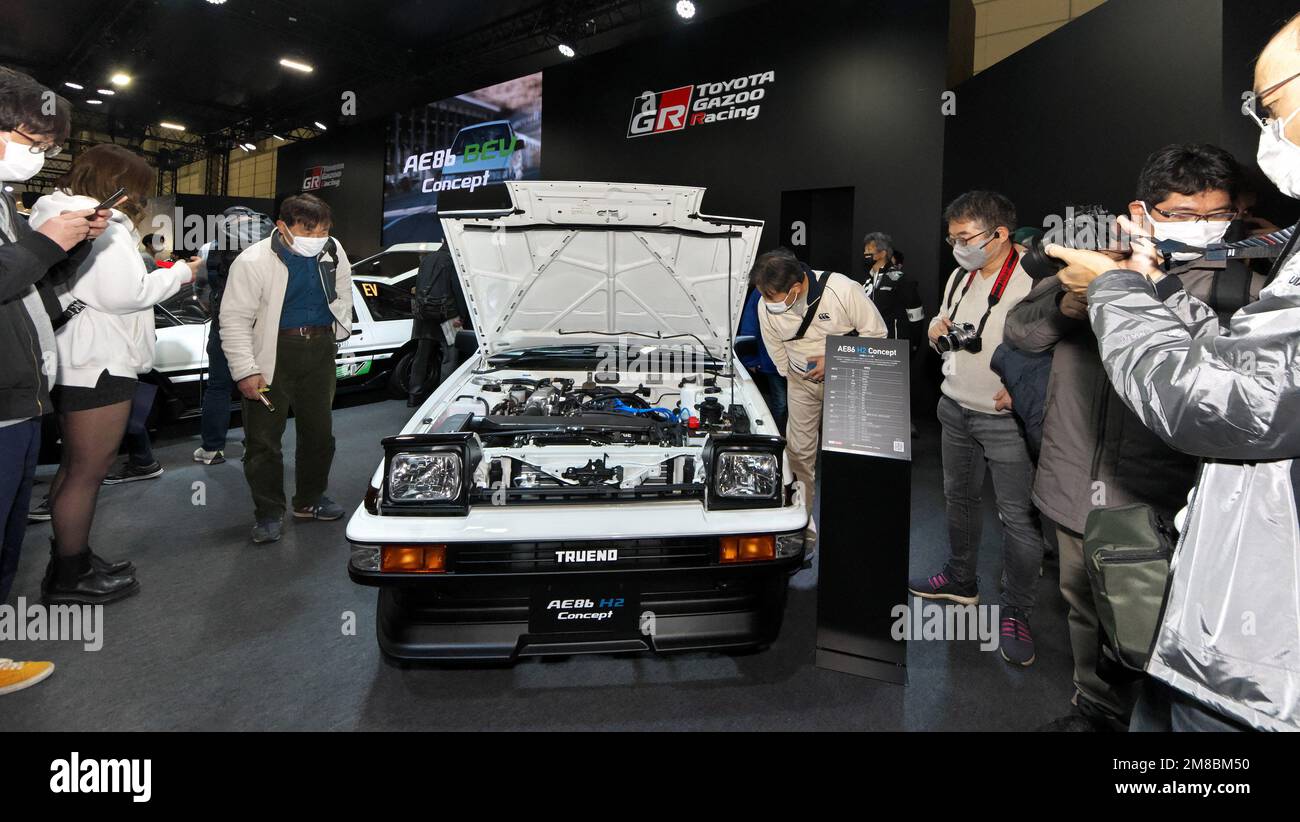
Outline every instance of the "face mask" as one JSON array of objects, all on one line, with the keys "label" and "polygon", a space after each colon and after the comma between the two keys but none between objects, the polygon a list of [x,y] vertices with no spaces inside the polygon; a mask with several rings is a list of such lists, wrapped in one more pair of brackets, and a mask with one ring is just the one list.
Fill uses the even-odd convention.
[{"label": "face mask", "polygon": [[45,162],[45,153],[32,153],[28,147],[4,139],[4,154],[0,162],[0,181],[9,182],[25,182],[41,171]]},{"label": "face mask", "polygon": [[952,252],[955,259],[964,271],[974,271],[982,269],[989,261],[989,254],[986,248],[997,237],[995,235],[982,245],[972,246],[968,244],[953,246]]},{"label": "face mask", "polygon": [[328,236],[319,238],[298,236],[291,234],[293,240],[291,247],[295,254],[306,257],[316,257],[322,252],[329,238]]},{"label": "face mask", "polygon": [[764,308],[771,314],[776,315],[780,315],[784,314],[806,302],[806,293],[796,298],[793,303],[779,302],[775,303],[764,300]]},{"label": "face mask", "polygon": [[1280,191],[1290,197],[1300,199],[1300,147],[1286,138],[1284,132],[1288,123],[1300,113],[1300,108],[1285,119],[1274,119],[1262,132],[1257,155],[1258,165],[1265,175],[1277,186]]},{"label": "face mask", "polygon": [[[1162,222],[1152,219],[1148,210],[1147,217],[1153,229],[1153,235],[1156,240],[1172,240],[1194,247],[1203,248],[1211,244],[1221,242],[1231,222],[1206,222],[1202,221],[1182,222]],[[1184,261],[1196,259],[1203,255],[1196,252],[1175,252],[1170,256],[1177,261]]]}]

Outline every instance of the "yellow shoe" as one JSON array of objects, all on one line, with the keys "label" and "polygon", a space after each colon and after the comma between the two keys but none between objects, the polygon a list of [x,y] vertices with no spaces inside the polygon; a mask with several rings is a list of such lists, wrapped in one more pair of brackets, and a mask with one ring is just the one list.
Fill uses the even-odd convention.
[{"label": "yellow shoe", "polygon": [[45,679],[53,672],[55,665],[51,662],[23,662],[0,658],[0,695],[24,689]]}]

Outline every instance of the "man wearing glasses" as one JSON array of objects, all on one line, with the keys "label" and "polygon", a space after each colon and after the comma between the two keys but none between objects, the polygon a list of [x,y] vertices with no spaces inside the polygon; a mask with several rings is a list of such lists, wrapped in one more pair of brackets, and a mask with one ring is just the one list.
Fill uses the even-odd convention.
[{"label": "man wearing glasses", "polygon": [[[1055,524],[1060,555],[1060,590],[1067,603],[1075,689],[1070,713],[1043,728],[1055,731],[1100,731],[1126,728],[1136,697],[1134,685],[1114,685],[1098,674],[1099,622],[1084,562],[1083,533],[1091,509],[1142,503],[1170,523],[1195,481],[1196,459],[1174,450],[1149,431],[1115,393],[1105,373],[1088,318],[1086,298],[1061,284],[1073,271],[1042,280],[1007,316],[1005,342],[1026,353],[1054,352],[1044,413],[1042,446],[1033,489],[1033,502],[1041,513]],[[1242,178],[1238,162],[1222,148],[1204,145],[1169,145],[1150,155],[1139,177],[1137,197],[1128,207],[1130,219],[1146,233],[1199,248],[1222,240],[1234,220]],[[1244,263],[1205,262],[1196,252],[1177,253],[1168,273],[1155,286],[1156,296],[1189,325],[1217,322],[1212,306],[1226,317],[1258,295],[1264,277],[1252,273]]]},{"label": "man wearing glasses", "polygon": [[[1131,256],[1119,263],[1097,252],[1049,246],[1048,252],[1070,264],[1060,275],[1069,290],[1085,295],[1103,366],[1120,396],[1133,412],[1169,446],[1203,460],[1193,498],[1183,514],[1169,588],[1131,730],[1300,730],[1300,461],[1300,272],[1294,229],[1277,238],[1280,254],[1259,300],[1234,314],[1226,330],[1216,324],[1189,325],[1158,298],[1162,258],[1136,225]],[[1257,157],[1261,169],[1283,194],[1300,200],[1300,19],[1297,15],[1269,42],[1256,63],[1255,88],[1261,137]]]},{"label": "man wearing glasses", "polygon": [[1001,344],[1006,314],[1029,292],[1032,281],[1021,265],[1011,234],[1016,227],[1015,207],[1003,194],[976,190],[958,197],[945,211],[949,242],[958,265],[947,281],[938,316],[930,323],[929,341],[944,356],[942,394],[937,413],[942,429],[942,458],[951,557],[939,573],[908,582],[912,595],[973,606],[979,602],[976,571],[983,527],[982,491],[986,471],[991,471],[1003,533],[1000,650],[1005,661],[1027,667],[1036,657],[1029,627],[1042,557],[1042,539],[1030,499],[1033,469],[1023,433],[1011,413],[1011,401],[1001,381],[990,365],[993,352]]},{"label": "man wearing glasses", "polygon": [[[57,362],[52,320],[62,313],[52,287],[70,277],[90,252],[90,243],[107,228],[107,211],[84,210],[63,212],[32,231],[7,192],[0,191],[0,605],[6,602],[17,571],[40,444],[40,417],[51,410],[49,388]],[[0,184],[25,182],[37,174],[70,133],[70,105],[26,75],[0,67]],[[0,695],[41,682],[53,669],[52,663],[0,660]]]}]

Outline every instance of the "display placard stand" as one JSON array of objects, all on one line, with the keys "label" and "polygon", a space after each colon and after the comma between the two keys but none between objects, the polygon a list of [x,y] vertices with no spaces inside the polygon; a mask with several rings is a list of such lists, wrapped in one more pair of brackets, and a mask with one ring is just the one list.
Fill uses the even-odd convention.
[{"label": "display placard stand", "polygon": [[853,337],[827,337],[821,462],[818,474],[819,498],[817,667],[900,684],[906,684],[906,641],[893,638],[896,606],[908,604],[907,579],[910,538],[911,474],[911,432],[908,341]]}]

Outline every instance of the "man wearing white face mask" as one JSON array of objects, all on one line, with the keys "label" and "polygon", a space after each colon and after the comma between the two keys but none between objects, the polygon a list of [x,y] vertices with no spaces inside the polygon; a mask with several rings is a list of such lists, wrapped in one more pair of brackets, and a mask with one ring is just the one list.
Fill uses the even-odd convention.
[{"label": "man wearing white face mask", "polygon": [[[1047,252],[1071,264],[1060,276],[1069,289],[1085,295],[1103,364],[1114,388],[1145,425],[1174,449],[1202,458],[1203,466],[1189,505],[1181,515],[1180,539],[1171,562],[1172,577],[1131,729],[1138,730],[1300,730],[1300,461],[1300,372],[1300,257],[1293,232],[1257,301],[1234,314],[1226,331],[1213,324],[1190,326],[1156,296],[1159,259],[1149,242],[1138,240],[1122,268],[1101,254],[1050,246]],[[1261,139],[1258,157],[1260,168],[1286,195],[1300,199],[1300,23],[1297,16],[1272,39],[1256,63],[1255,84]]]},{"label": "man wearing white face mask", "polygon": [[307,194],[288,197],[281,206],[275,233],[240,253],[230,268],[219,315],[222,347],[243,398],[242,414],[245,431],[244,468],[255,506],[254,543],[269,543],[280,539],[285,505],[281,441],[290,410],[294,411],[297,437],[293,517],[304,520],[333,520],[343,517],[344,509],[325,496],[335,446],[331,414],[336,381],[335,344],[351,334],[352,290],[349,261],[339,243],[329,236],[332,215],[326,202]]},{"label": "man wearing white face mask", "polygon": [[[1055,526],[1060,554],[1060,590],[1067,603],[1075,688],[1072,711],[1043,730],[1097,731],[1126,727],[1137,695],[1133,685],[1116,683],[1099,672],[1099,620],[1085,566],[1083,539],[1087,518],[1092,509],[1143,503],[1170,523],[1196,480],[1196,458],[1170,448],[1142,424],[1115,393],[1104,370],[1088,320],[1086,299],[1067,290],[1058,275],[1040,281],[1007,316],[1005,342],[1026,353],[1052,352],[1051,374],[1044,409],[1042,445],[1033,488],[1033,503]],[[1151,154],[1139,175],[1137,197],[1129,206],[1130,217],[1161,239],[1176,239],[1196,248],[1220,241],[1237,212],[1234,204],[1243,181],[1239,166],[1229,153],[1213,145],[1168,145]],[[1245,263],[1206,262],[1193,252],[1189,261],[1176,261],[1154,289],[1157,297],[1188,324],[1216,322],[1212,307],[1225,319],[1259,294],[1264,276],[1252,273]]]},{"label": "man wearing white face mask", "polygon": [[[804,502],[811,518],[816,487],[815,471],[822,418],[826,336],[847,335],[882,338],[888,334],[882,317],[861,286],[840,273],[812,270],[784,248],[762,254],[756,261],[751,278],[762,297],[758,314],[764,345],[780,375],[787,379],[786,450],[793,474],[804,484]],[[808,536],[810,546],[815,545],[815,525],[810,521]]]}]

